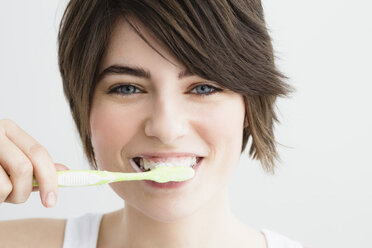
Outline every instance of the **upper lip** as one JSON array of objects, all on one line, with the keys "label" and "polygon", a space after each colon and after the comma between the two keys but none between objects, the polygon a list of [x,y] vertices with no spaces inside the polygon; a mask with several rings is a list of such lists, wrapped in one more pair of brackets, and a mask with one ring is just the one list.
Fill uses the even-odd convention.
[{"label": "upper lip", "polygon": [[182,157],[202,157],[202,156],[196,153],[190,152],[144,152],[146,153],[141,153],[135,154],[132,158],[138,157],[151,158],[163,158]]}]

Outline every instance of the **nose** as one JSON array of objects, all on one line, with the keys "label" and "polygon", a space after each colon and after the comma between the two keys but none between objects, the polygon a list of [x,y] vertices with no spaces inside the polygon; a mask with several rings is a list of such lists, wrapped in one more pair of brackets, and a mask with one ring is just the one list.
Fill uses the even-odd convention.
[{"label": "nose", "polygon": [[185,136],[188,132],[189,128],[185,112],[182,107],[180,103],[177,102],[177,100],[171,97],[160,97],[151,105],[151,110],[145,124],[145,134],[150,137],[156,138],[157,139],[164,144],[169,145],[173,144],[180,138]]}]

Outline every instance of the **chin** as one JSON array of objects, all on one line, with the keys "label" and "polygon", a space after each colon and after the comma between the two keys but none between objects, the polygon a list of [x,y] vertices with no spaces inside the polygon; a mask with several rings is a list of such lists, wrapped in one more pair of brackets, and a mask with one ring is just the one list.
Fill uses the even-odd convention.
[{"label": "chin", "polygon": [[201,206],[197,206],[197,202],[201,201],[197,199],[194,194],[189,195],[179,194],[178,196],[173,193],[167,195],[162,194],[156,195],[148,194],[141,192],[137,192],[138,186],[135,185],[135,182],[126,182],[125,181],[126,185],[119,185],[122,183],[118,183],[114,185],[110,185],[117,195],[124,200],[126,206],[134,209],[138,211],[148,217],[154,220],[165,223],[170,223],[178,221],[190,216],[197,211],[197,210]]},{"label": "chin", "polygon": [[195,209],[191,208],[184,204],[183,206],[168,206],[153,208],[155,207],[145,208],[141,207],[139,210],[150,218],[159,222],[167,223],[171,223],[179,221],[192,215],[195,211]]}]

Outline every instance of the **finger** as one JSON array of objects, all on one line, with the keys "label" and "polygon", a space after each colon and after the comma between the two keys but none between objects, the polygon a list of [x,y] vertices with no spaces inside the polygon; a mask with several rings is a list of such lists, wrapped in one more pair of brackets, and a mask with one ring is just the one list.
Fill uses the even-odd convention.
[{"label": "finger", "polygon": [[9,178],[7,173],[6,172],[2,167],[0,163],[0,203],[4,202],[8,196],[12,191],[12,188],[13,190],[12,184]]},{"label": "finger", "polygon": [[[62,164],[55,163],[55,167],[57,171],[71,170],[68,168],[68,167]],[[32,190],[34,192],[39,191],[39,187],[38,186],[34,186]]]},{"label": "finger", "polygon": [[67,166],[63,165],[64,164],[55,163],[56,170],[59,171],[70,170]]},{"label": "finger", "polygon": [[7,173],[12,185],[12,190],[5,200],[6,202],[17,203],[21,203],[25,202],[28,198],[32,190],[32,182],[33,168],[30,160],[9,140],[4,136],[0,136],[0,162],[5,173]]},{"label": "finger", "polygon": [[2,125],[5,126],[6,135],[30,160],[32,164],[35,177],[38,182],[40,191],[40,195],[43,205],[47,207],[51,207],[55,205],[57,198],[58,189],[57,186],[57,176],[56,169],[53,162],[51,157],[44,147],[43,147],[34,139],[19,127],[13,121],[6,120],[5,122],[3,121]]}]

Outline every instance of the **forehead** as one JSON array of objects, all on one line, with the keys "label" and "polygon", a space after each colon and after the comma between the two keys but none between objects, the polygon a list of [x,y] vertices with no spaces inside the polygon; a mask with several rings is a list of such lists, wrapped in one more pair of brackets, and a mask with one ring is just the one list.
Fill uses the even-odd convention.
[{"label": "forehead", "polygon": [[123,18],[119,18],[114,24],[112,33],[101,64],[100,73],[106,68],[112,65],[127,65],[135,67],[138,66],[156,71],[162,68],[167,68],[167,70],[173,70],[178,73],[180,68],[184,68],[174,56],[152,36],[150,32],[138,21],[131,19],[130,20],[139,30],[139,31],[152,46],[168,59],[173,62],[172,63],[171,63],[164,58],[145,42],[128,23]]}]

